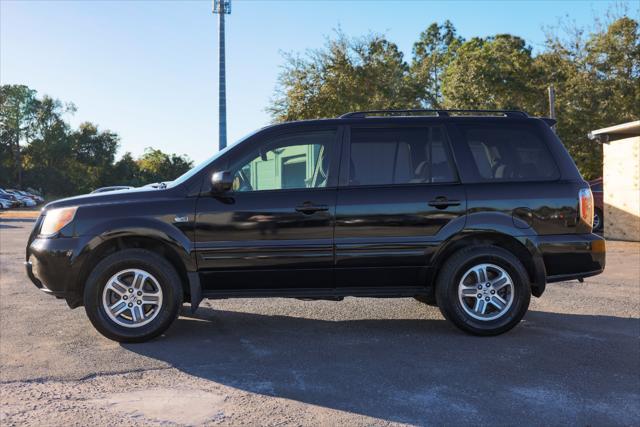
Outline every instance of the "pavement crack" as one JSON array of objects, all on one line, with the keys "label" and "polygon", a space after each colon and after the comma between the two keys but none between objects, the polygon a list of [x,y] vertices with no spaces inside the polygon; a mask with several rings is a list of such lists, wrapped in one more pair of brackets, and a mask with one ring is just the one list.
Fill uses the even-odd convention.
[{"label": "pavement crack", "polygon": [[71,378],[51,377],[42,377],[20,380],[16,380],[0,381],[0,385],[23,384],[40,384],[50,382],[68,383],[89,381],[96,378],[117,376],[130,374],[152,372],[174,369],[176,368],[173,366],[165,366],[167,367],[147,368],[143,368],[127,370],[115,372],[98,372],[89,374],[81,377],[70,379]]}]

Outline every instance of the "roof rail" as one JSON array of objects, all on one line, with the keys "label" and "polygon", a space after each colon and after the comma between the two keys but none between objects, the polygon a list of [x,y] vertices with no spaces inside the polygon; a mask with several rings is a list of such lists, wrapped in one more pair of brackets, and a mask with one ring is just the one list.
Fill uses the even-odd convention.
[{"label": "roof rail", "polygon": [[365,118],[371,116],[391,116],[404,114],[407,115],[411,115],[425,113],[433,113],[439,117],[447,117],[452,114],[457,115],[462,115],[471,113],[494,114],[512,118],[529,118],[528,114],[522,111],[516,110],[490,110],[468,109],[452,109],[448,110],[436,109],[391,109],[387,110],[371,110],[351,112],[339,116],[339,118]]}]

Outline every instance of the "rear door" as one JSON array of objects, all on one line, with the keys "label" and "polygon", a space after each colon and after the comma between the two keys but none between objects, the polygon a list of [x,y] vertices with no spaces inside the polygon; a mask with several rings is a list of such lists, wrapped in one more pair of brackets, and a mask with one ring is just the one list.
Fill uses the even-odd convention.
[{"label": "rear door", "polygon": [[441,242],[464,227],[466,204],[465,190],[459,182],[452,159],[445,128],[439,125],[429,126],[387,127],[350,127],[344,146],[336,212],[335,242],[336,246],[336,285],[340,287],[379,286],[425,286],[428,263],[433,253]]}]

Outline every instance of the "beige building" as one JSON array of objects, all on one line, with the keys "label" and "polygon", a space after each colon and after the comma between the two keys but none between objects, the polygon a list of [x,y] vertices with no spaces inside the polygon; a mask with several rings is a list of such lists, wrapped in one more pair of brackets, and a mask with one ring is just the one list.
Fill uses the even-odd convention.
[{"label": "beige building", "polygon": [[640,241],[640,121],[635,121],[592,131],[588,136],[603,143],[603,174],[604,192],[603,196],[604,206],[604,235],[606,239],[612,239],[634,241]]}]

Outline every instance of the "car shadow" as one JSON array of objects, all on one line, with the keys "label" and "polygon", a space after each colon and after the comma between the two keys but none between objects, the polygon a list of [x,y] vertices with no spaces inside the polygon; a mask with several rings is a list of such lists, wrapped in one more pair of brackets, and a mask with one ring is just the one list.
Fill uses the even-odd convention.
[{"label": "car shadow", "polygon": [[640,399],[637,356],[640,319],[534,312],[529,312],[524,321],[509,333],[495,337],[474,337],[460,332],[444,320],[363,320],[329,321],[279,315],[269,315],[217,310],[201,307],[196,315],[183,314],[164,337],[147,343],[122,345],[130,351],[166,362],[185,373],[250,392],[289,399],[338,410],[361,414],[387,421],[415,424],[512,424],[519,421],[513,418],[514,412],[530,414],[524,423],[577,423],[584,422],[611,424],[624,423],[640,416],[640,410],[632,402],[625,412],[606,405],[624,405],[627,399]]},{"label": "car shadow", "polygon": [[34,222],[37,220],[34,218],[12,218],[0,217],[0,222],[5,222],[24,223]]},{"label": "car shadow", "polygon": [[1,221],[0,223],[0,229],[14,229],[23,228],[19,226],[18,226],[3,224]]}]

